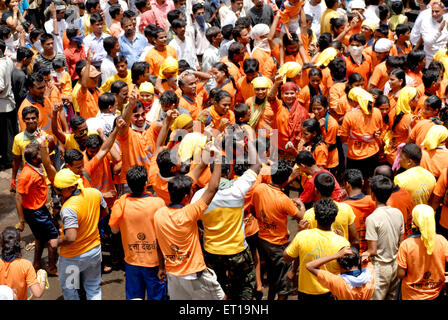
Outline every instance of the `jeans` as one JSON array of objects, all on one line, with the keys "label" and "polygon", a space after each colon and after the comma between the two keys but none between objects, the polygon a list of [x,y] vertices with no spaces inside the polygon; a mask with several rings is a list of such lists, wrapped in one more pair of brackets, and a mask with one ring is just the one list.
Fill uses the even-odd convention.
[{"label": "jeans", "polygon": [[101,250],[101,245],[98,246],[78,256],[70,258],[59,257],[58,266],[60,283],[65,300],[79,300],[78,290],[80,287],[80,283],[82,280],[82,285],[86,293],[87,300],[101,300],[101,289],[100,285],[101,281],[101,263],[102,259]]},{"label": "jeans", "polygon": [[145,290],[147,295],[147,300],[167,300],[166,291],[166,282],[161,282],[158,277],[158,273],[159,267],[148,267],[136,266],[125,263],[126,282],[125,285],[126,295],[126,299],[129,300],[137,298],[144,300],[145,298]]}]

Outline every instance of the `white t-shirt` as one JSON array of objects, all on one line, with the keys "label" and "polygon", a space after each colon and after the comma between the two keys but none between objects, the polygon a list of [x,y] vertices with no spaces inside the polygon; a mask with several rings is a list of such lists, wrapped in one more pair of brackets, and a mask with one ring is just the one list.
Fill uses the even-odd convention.
[{"label": "white t-shirt", "polygon": [[49,19],[51,20],[46,21],[44,25],[44,27],[47,33],[52,34],[54,39],[54,50],[58,53],[62,53],[64,52],[63,43],[63,35],[66,30],[68,27],[68,25],[64,18],[59,21],[57,21],[58,29],[58,35],[57,35],[53,33],[54,29],[53,19]]}]

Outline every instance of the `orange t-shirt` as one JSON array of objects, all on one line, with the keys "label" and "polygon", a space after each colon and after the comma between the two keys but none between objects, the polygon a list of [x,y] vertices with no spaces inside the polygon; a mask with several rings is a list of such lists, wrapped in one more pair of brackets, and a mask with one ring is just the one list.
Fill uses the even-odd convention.
[{"label": "orange t-shirt", "polygon": [[322,84],[324,88],[324,96],[327,96],[329,92],[329,89],[333,86],[334,82],[332,78],[330,69],[327,67],[322,69],[321,69],[323,77],[322,80]]},{"label": "orange t-shirt", "polygon": [[340,275],[334,274],[329,271],[325,270],[321,270],[318,272],[317,279],[321,285],[329,289],[331,293],[335,296],[337,300],[370,300],[374,292],[375,288],[375,271],[372,264],[369,262],[366,268],[370,271],[371,277],[370,281],[363,285],[359,287],[352,288],[350,284],[343,279]]},{"label": "orange t-shirt", "polygon": [[412,46],[410,42],[409,41],[405,41],[407,42],[404,42],[405,47],[403,51],[396,43],[392,46],[392,47],[389,53],[390,56],[399,56],[401,55],[410,53],[412,50]]},{"label": "orange t-shirt", "polygon": [[[389,164],[393,164],[397,154],[397,147],[402,143],[406,142],[409,132],[408,127],[409,129],[409,122],[412,116],[411,114],[405,114],[395,126],[392,132],[392,147],[391,152],[385,155],[387,160]],[[396,117],[396,112],[394,107],[389,113],[389,130],[391,130]]]},{"label": "orange t-shirt", "polygon": [[351,74],[356,73],[357,73],[361,74],[364,79],[364,88],[366,88],[370,77],[370,75],[372,72],[372,61],[369,55],[363,55],[362,63],[358,65],[353,59],[351,56],[345,58],[347,71],[346,74],[347,79]]},{"label": "orange t-shirt", "polygon": [[247,81],[247,77],[245,76],[240,78],[237,82],[237,92],[235,102],[238,103],[244,103],[246,100],[255,95],[254,89],[252,83]]},{"label": "orange t-shirt", "polygon": [[403,241],[398,249],[397,260],[398,265],[406,270],[406,276],[402,279],[401,294],[403,300],[432,300],[438,297],[445,283],[445,263],[448,262],[448,241],[442,236],[437,234],[435,237],[434,249],[432,254],[428,255],[421,237],[411,237]]},{"label": "orange t-shirt", "polygon": [[368,216],[376,209],[376,203],[372,199],[370,195],[365,195],[361,193],[355,196],[347,198],[344,202],[350,206],[353,210],[356,217],[355,219],[355,223],[358,233],[360,244],[360,254],[368,249],[367,240],[365,239],[366,229],[365,221]]},{"label": "orange t-shirt", "polygon": [[437,148],[433,150],[427,150],[424,148],[422,148],[422,157],[420,162],[420,166],[431,172],[437,180],[440,175],[443,169],[448,167],[448,149],[441,149]]},{"label": "orange t-shirt", "polygon": [[373,72],[370,78],[368,83],[374,88],[379,88],[377,89],[384,90],[385,85],[389,79],[389,75],[388,75],[386,66],[386,62],[382,62],[376,66],[373,70]]},{"label": "orange t-shirt", "polygon": [[228,59],[228,56],[225,56],[220,59],[220,62],[222,62],[226,64],[228,68],[229,73],[234,79],[236,83],[242,76],[242,75],[239,64],[238,66],[236,65]]},{"label": "orange t-shirt", "polygon": [[338,82],[329,88],[328,99],[330,110],[335,111],[338,117],[339,118],[343,116],[350,110],[350,106],[345,92],[346,84],[345,82]]},{"label": "orange t-shirt", "polygon": [[218,88],[229,93],[231,95],[232,99],[231,111],[232,110],[234,109],[236,96],[237,91],[232,82],[233,81],[230,81],[226,83],[225,82],[219,86],[216,88]]},{"label": "orange t-shirt", "polygon": [[[274,112],[269,101],[266,101],[264,111],[262,115],[261,115],[257,124],[254,129],[256,130],[270,128],[268,127],[272,127],[273,122],[274,118]],[[252,104],[254,103],[256,99],[254,95],[253,97],[249,98],[245,103],[251,108]]]},{"label": "orange t-shirt", "polygon": [[117,138],[122,154],[122,167],[120,177],[120,184],[126,184],[126,173],[132,166],[137,165],[141,165],[145,167],[148,173],[150,168],[149,166],[151,154],[151,150],[145,145],[145,141],[142,139],[140,134],[129,128],[126,135],[122,136],[118,135]]},{"label": "orange t-shirt", "polygon": [[149,70],[151,75],[158,77],[160,68],[164,60],[169,56],[174,57],[177,61],[177,55],[175,50],[172,46],[168,45],[167,45],[164,51],[159,51],[154,48],[151,49],[147,54],[145,58],[145,61],[149,63]]},{"label": "orange t-shirt", "polygon": [[264,240],[272,244],[281,245],[287,243],[289,238],[289,232],[287,228],[288,215],[292,217],[297,214],[298,210],[293,201],[278,188],[264,183],[262,183],[255,187],[252,197],[252,202],[254,206],[257,219],[259,223],[259,238]]},{"label": "orange t-shirt", "polygon": [[393,208],[399,209],[403,215],[405,227],[405,239],[412,233],[412,211],[414,207],[413,200],[411,195],[406,189],[395,186],[393,191],[387,202],[387,205]]},{"label": "orange t-shirt", "polygon": [[272,56],[271,52],[267,52],[258,48],[255,48],[250,57],[258,60],[260,68],[259,71],[263,76],[270,78],[276,74],[277,70],[277,66],[272,57]]},{"label": "orange t-shirt", "polygon": [[281,150],[286,151],[285,144],[289,141],[290,137],[289,130],[288,131],[289,112],[287,108],[285,108],[283,104],[277,98],[270,106],[273,112],[274,116],[272,122],[272,129],[278,129],[278,148]]},{"label": "orange t-shirt", "polygon": [[83,117],[86,120],[94,117],[99,113],[98,99],[100,95],[100,91],[95,88],[91,93],[89,89],[81,87],[81,89],[76,92],[75,97],[78,103],[79,111],[79,115]]},{"label": "orange t-shirt", "polygon": [[71,79],[70,75],[68,72],[64,71],[62,74],[60,82],[61,82],[61,90],[60,92],[62,96],[72,96],[72,91],[73,91]]},{"label": "orange t-shirt", "polygon": [[135,197],[130,194],[126,194],[122,196],[117,200],[112,208],[109,223],[110,226],[120,229],[125,258],[126,263],[136,266],[149,267],[154,267],[159,265],[159,261],[157,251],[157,244],[154,227],[154,215],[157,210],[165,206],[164,202],[161,198],[152,197],[148,192],[139,197]]},{"label": "orange t-shirt", "polygon": [[[94,156],[90,161],[84,151],[84,169],[89,175],[91,180],[90,183],[91,187],[97,189],[103,193],[103,194],[112,191],[116,191],[112,175],[111,167],[112,159],[109,153],[100,161],[99,161],[97,156]],[[113,203],[116,199],[116,197],[110,199],[106,198],[105,199],[108,205],[108,207],[112,207]]]},{"label": "orange t-shirt", "polygon": [[421,146],[425,138],[427,133],[430,129],[431,127],[435,125],[435,123],[430,119],[424,119],[417,122],[417,123],[412,129],[409,136],[411,140],[415,141],[415,144]]},{"label": "orange t-shirt", "polygon": [[203,102],[202,99],[202,95],[200,96],[196,96],[192,103],[188,100],[186,100],[191,98],[182,95],[179,100],[179,106],[188,110],[193,120],[195,120],[202,110],[202,106]]},{"label": "orange t-shirt", "polygon": [[434,195],[438,196],[438,197],[442,198],[442,202],[441,206],[442,208],[439,223],[443,228],[448,229],[448,202],[446,202],[445,197],[446,192],[448,187],[448,169],[446,168],[444,169],[443,169],[438,179],[435,187],[433,191]]},{"label": "orange t-shirt", "polygon": [[18,111],[18,117],[21,131],[25,131],[26,125],[22,118],[22,111],[25,107],[32,106],[36,107],[39,111],[38,127],[42,130],[49,134],[52,134],[51,126],[52,118],[52,103],[48,98],[44,97],[43,102],[43,106],[40,102],[34,101],[30,101],[27,96],[22,103]]},{"label": "orange t-shirt", "polygon": [[414,81],[414,87],[417,87],[423,84],[422,78],[422,74],[423,75],[421,71],[417,74],[412,71],[408,71],[406,74],[411,77]]},{"label": "orange t-shirt", "polygon": [[344,117],[340,135],[348,138],[347,142],[348,148],[347,153],[347,157],[354,160],[358,160],[365,159],[374,155],[379,151],[379,144],[373,136],[374,133],[382,128],[383,124],[382,116],[380,110],[377,108],[372,108],[371,115],[366,115],[359,107],[353,109],[347,113]]},{"label": "orange t-shirt", "polygon": [[17,191],[22,197],[22,204],[23,208],[28,209],[36,210],[42,208],[46,203],[48,194],[46,181],[45,176],[41,175],[26,162],[25,162],[24,166],[18,177]]},{"label": "orange t-shirt", "polygon": [[201,198],[198,201],[180,208],[163,207],[157,210],[154,216],[154,222],[156,237],[161,250],[165,258],[165,267],[167,273],[177,276],[183,276],[202,271],[206,268],[200,243],[199,238],[197,223],[208,206]]},{"label": "orange t-shirt", "polygon": [[27,288],[35,284],[39,283],[37,279],[36,272],[31,262],[26,259],[18,258],[10,262],[5,262],[0,258],[0,284],[5,285],[13,289],[17,290],[17,300],[27,300]]},{"label": "orange t-shirt", "polygon": [[[310,92],[310,88],[307,84],[307,86],[303,87],[298,94],[297,99],[303,106],[307,110],[311,113],[310,106],[311,95]],[[319,86],[319,90],[317,93],[317,94],[322,95],[324,95],[325,89],[323,85],[321,83]]]},{"label": "orange t-shirt", "polygon": [[323,142],[316,146],[316,147],[312,153],[317,166],[322,167],[328,169],[328,146]]},{"label": "orange t-shirt", "polygon": [[[339,163],[339,158],[338,151],[337,147],[331,145],[336,145],[338,132],[339,132],[339,123],[335,120],[333,116],[329,115],[328,120],[327,128],[325,130],[325,123],[321,128],[323,137],[328,146],[328,168],[332,168],[336,167]],[[329,149],[334,148],[331,150]]]}]

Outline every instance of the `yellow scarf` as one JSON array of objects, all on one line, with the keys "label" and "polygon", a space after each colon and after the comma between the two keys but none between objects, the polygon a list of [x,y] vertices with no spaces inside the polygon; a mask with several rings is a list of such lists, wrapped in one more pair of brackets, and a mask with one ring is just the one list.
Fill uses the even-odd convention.
[{"label": "yellow scarf", "polygon": [[82,181],[82,178],[74,173],[69,169],[68,168],[64,168],[56,173],[54,180],[54,185],[56,188],[63,189],[71,187],[78,184],[78,187],[82,192],[84,188]]},{"label": "yellow scarf", "polygon": [[435,125],[431,127],[427,133],[425,138],[423,144],[427,151],[428,150],[433,150],[440,146],[444,145],[446,140],[448,137],[448,130],[445,126],[441,125]]},{"label": "yellow scarf", "polygon": [[409,114],[411,113],[410,102],[413,98],[414,99],[417,94],[417,89],[413,87],[410,87],[406,86],[400,90],[399,95],[396,106],[396,115],[398,115],[402,112],[405,114]]},{"label": "yellow scarf", "polygon": [[370,101],[371,103],[375,102],[373,97],[370,93],[363,89],[359,87],[355,87],[350,90],[348,95],[349,99],[350,99],[358,103],[361,109],[365,114],[369,115],[370,113],[368,109],[368,105]]},{"label": "yellow scarf", "polygon": [[432,207],[425,204],[420,204],[415,206],[412,212],[412,216],[413,224],[420,230],[422,240],[427,251],[428,255],[432,255],[434,249],[436,230],[435,222],[434,211]]}]

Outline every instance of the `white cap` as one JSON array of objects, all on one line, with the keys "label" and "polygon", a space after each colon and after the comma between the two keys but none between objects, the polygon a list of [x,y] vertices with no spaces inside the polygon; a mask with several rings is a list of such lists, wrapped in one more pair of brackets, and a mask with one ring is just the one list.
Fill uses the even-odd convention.
[{"label": "white cap", "polygon": [[13,290],[8,286],[4,285],[0,285],[0,300],[13,300],[14,294],[13,295]]},{"label": "white cap", "polygon": [[378,53],[385,53],[390,51],[394,43],[393,41],[386,38],[381,38],[375,42],[374,47],[374,51]]},{"label": "white cap", "polygon": [[365,11],[366,6],[364,1],[362,0],[353,0],[350,4],[351,11],[353,9],[364,9]]}]

